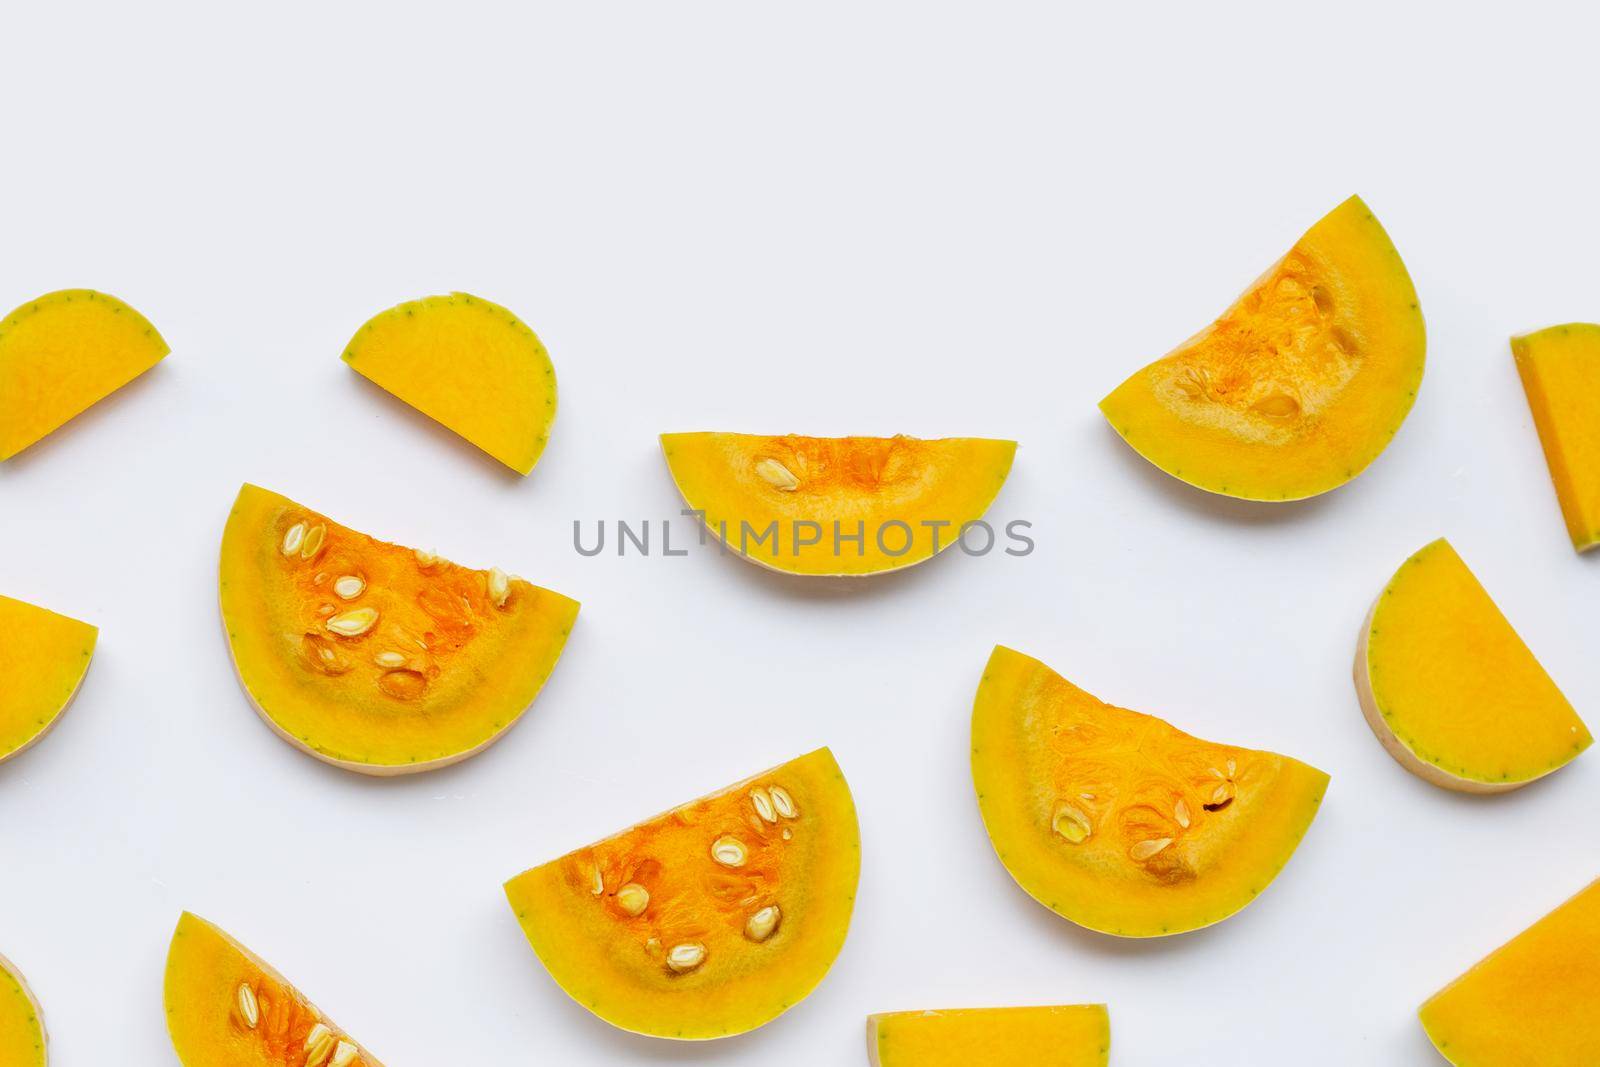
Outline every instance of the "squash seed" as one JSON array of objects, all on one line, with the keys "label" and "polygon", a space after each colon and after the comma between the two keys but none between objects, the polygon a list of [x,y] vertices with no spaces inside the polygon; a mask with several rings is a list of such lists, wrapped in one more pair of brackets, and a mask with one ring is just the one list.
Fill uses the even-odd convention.
[{"label": "squash seed", "polygon": [[424,568],[428,568],[434,565],[438,559],[436,553],[430,550],[416,549],[414,552],[417,562]]},{"label": "squash seed", "polygon": [[790,470],[780,462],[774,459],[767,458],[759,461],[755,466],[755,471],[761,478],[780,491],[791,492],[798,488],[799,482]]},{"label": "squash seed", "polygon": [[1071,804],[1063,802],[1057,805],[1052,821],[1052,828],[1071,843],[1076,844],[1081,843],[1092,834],[1092,824],[1089,818],[1082,810]]},{"label": "squash seed", "polygon": [[771,786],[769,792],[774,807],[779,815],[786,819],[793,819],[797,817],[798,810],[791,796],[782,786]]},{"label": "squash seed", "polygon": [[489,596],[496,607],[503,607],[508,599],[510,591],[510,583],[508,577],[504,571],[497,567],[492,567],[488,573],[487,586]]},{"label": "squash seed", "polygon": [[1151,858],[1170,846],[1173,841],[1170,837],[1137,842],[1130,850],[1130,857],[1137,862],[1143,862]]},{"label": "squash seed", "polygon": [[597,866],[593,868],[592,874],[593,878],[592,883],[592,893],[597,896],[604,894],[604,884],[601,872]]},{"label": "squash seed", "polygon": [[373,662],[381,668],[392,669],[403,667],[406,662],[406,657],[401,653],[394,651],[383,651],[374,656]]},{"label": "squash seed", "polygon": [[723,836],[715,840],[711,847],[712,858],[718,863],[726,867],[735,868],[743,866],[748,859],[748,852],[745,846],[738,839],[728,836]]},{"label": "squash seed", "polygon": [[380,615],[374,608],[358,608],[329,618],[324,624],[329,631],[344,637],[356,637],[365,634],[375,626]]},{"label": "squash seed", "polygon": [[301,549],[306,533],[306,527],[304,523],[296,523],[286,531],[281,544],[281,552],[287,556],[293,555]]},{"label": "squash seed", "polygon": [[751,791],[750,798],[759,816],[767,823],[776,823],[778,819],[771,797],[762,789],[758,788]]},{"label": "squash seed", "polygon": [[242,983],[239,987],[237,993],[237,1002],[240,1013],[247,1026],[251,1029],[255,1029],[259,1021],[259,1005],[253,988],[247,983]]},{"label": "squash seed", "polygon": [[1184,799],[1180,798],[1174,806],[1174,815],[1176,820],[1182,828],[1189,828],[1191,821],[1191,815],[1189,807]]},{"label": "squash seed", "polygon": [[326,1025],[319,1022],[308,1033],[305,1044],[306,1054],[305,1067],[321,1067],[332,1052],[336,1042],[334,1035]]},{"label": "squash seed", "polygon": [[781,911],[775,904],[760,909],[749,917],[744,928],[745,936],[753,941],[764,942],[776,931],[781,918]]},{"label": "squash seed", "polygon": [[333,585],[333,592],[342,599],[351,600],[361,595],[367,586],[364,579],[355,575],[345,575],[338,578]]},{"label": "squash seed", "polygon": [[355,1045],[347,1041],[340,1041],[337,1046],[329,1063],[329,1067],[349,1067],[356,1062],[359,1050]]},{"label": "squash seed", "polygon": [[313,561],[320,553],[325,543],[326,535],[326,525],[319,523],[306,532],[300,553],[302,560]]},{"label": "squash seed", "polygon": [[689,942],[675,945],[668,951],[666,961],[669,968],[675,972],[680,974],[695,970],[703,964],[707,954],[705,946],[698,943]]},{"label": "squash seed", "polygon": [[650,895],[647,889],[638,883],[631,882],[624,885],[617,890],[616,897],[617,902],[624,912],[633,917],[641,915],[648,907],[650,900]]}]

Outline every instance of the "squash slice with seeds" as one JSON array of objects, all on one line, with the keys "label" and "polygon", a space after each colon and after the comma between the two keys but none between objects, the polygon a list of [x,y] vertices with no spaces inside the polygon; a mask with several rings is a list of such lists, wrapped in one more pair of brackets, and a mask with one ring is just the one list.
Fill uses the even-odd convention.
[{"label": "squash slice with seeds", "polygon": [[1312,497],[1353,479],[1383,451],[1412,407],[1424,371],[1425,333],[1416,293],[1401,258],[1377,219],[1359,198],[1351,197],[1318,222],[1221,317],[1172,352],[1135,373],[1101,402],[1101,410],[1117,433],[1143,457],[1172,476],[1207,491],[1252,500],[1277,501]]},{"label": "squash slice with seeds", "polygon": [[244,687],[264,720],[285,740],[325,762],[369,775],[396,775],[440,768],[484,750],[513,726],[536,697],[559,657],[579,609],[578,602],[495,569],[473,570],[420,551],[379,541],[268,490],[247,484],[240,491],[224,531],[220,570],[221,611],[233,658]]},{"label": "squash slice with seeds", "polygon": [[38,1002],[15,966],[0,955],[0,1063],[8,1067],[45,1067],[48,1059],[48,1039]]},{"label": "squash slice with seeds", "polygon": [[0,596],[0,693],[0,764],[36,745],[56,725],[77,692],[88,669],[96,645],[98,630],[93,626],[17,600]]},{"label": "squash slice with seeds", "polygon": [[982,816],[997,855],[1018,884],[1039,902],[1083,927],[1128,938],[1182,933],[1224,920],[1250,903],[1280,873],[1311,824],[1328,784],[1327,774],[1287,756],[1199,740],[1152,716],[1104,704],[1029,656],[997,646],[985,670],[973,710],[971,766]]},{"label": "squash slice with seeds", "polygon": [[764,1025],[805,998],[826,974],[842,947],[852,913],[860,867],[859,832],[852,796],[832,753],[823,748],[516,876],[505,885],[507,898],[535,952],[563,991],[600,1018],[621,1029],[664,1038],[699,1040],[734,1035]]},{"label": "squash slice with seeds", "polygon": [[872,1067],[972,1067],[985,1064],[1025,1064],[1031,1067],[1107,1067],[1110,1043],[1109,1017],[1104,1005],[1065,1006],[909,1011],[876,1014],[868,1018],[868,1043]]},{"label": "squash slice with seeds", "polygon": [[182,1067],[383,1067],[379,1060],[330,1020],[275,969],[215,925],[185,911],[173,935],[166,966],[164,996],[168,1030]]}]

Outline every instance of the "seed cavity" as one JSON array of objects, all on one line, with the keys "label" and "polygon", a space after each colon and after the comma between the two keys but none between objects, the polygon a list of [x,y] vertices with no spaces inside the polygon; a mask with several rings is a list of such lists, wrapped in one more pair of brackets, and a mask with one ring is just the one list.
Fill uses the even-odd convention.
[{"label": "seed cavity", "polygon": [[776,459],[767,458],[759,461],[755,466],[755,471],[761,478],[780,491],[791,492],[798,488],[800,482],[789,469]]},{"label": "seed cavity", "polygon": [[305,1043],[306,1054],[305,1067],[319,1067],[326,1062],[333,1050],[336,1043],[336,1038],[327,1026],[319,1022],[308,1033]]},{"label": "seed cavity", "polygon": [[756,942],[765,942],[777,929],[781,919],[780,909],[775,905],[770,905],[755,912],[748,918],[744,928],[745,937]]},{"label": "seed cavity", "polygon": [[1072,804],[1063,802],[1057,805],[1052,821],[1052,829],[1071,843],[1076,844],[1082,843],[1091,835],[1092,829],[1091,821],[1083,811]]},{"label": "seed cavity", "polygon": [[337,1046],[329,1063],[329,1067],[349,1067],[356,1062],[359,1051],[355,1045],[347,1041],[340,1041]]},{"label": "seed cavity", "polygon": [[352,600],[360,596],[366,588],[366,583],[363,578],[353,575],[345,575],[338,578],[333,585],[333,592],[343,600]]},{"label": "seed cavity", "polygon": [[281,550],[284,555],[289,556],[294,554],[300,550],[305,539],[306,527],[304,523],[296,523],[286,531],[281,544]]},{"label": "seed cavity", "polygon": [[1186,800],[1180,798],[1174,806],[1174,816],[1180,827],[1187,829],[1191,824],[1191,813]]},{"label": "seed cavity", "polygon": [[770,797],[777,814],[786,819],[793,819],[797,817],[798,810],[790,794],[782,786],[772,786],[769,791]]},{"label": "seed cavity", "polygon": [[1262,415],[1275,418],[1287,418],[1296,415],[1300,410],[1300,404],[1296,399],[1285,393],[1272,394],[1257,401],[1251,405],[1251,410]]},{"label": "seed cavity", "polygon": [[689,942],[675,945],[667,952],[666,963],[670,969],[680,974],[692,971],[700,967],[705,961],[707,953],[705,946],[699,943]]},{"label": "seed cavity", "polygon": [[389,669],[402,668],[406,663],[406,657],[401,653],[394,651],[383,651],[374,656],[373,661],[378,667]]},{"label": "seed cavity", "polygon": [[427,679],[420,671],[402,668],[387,671],[378,678],[379,689],[389,696],[398,700],[407,701],[413,700],[420,696],[427,686]]},{"label": "seed cavity", "polygon": [[259,1021],[259,1005],[253,988],[247,983],[242,983],[239,987],[237,993],[237,1003],[240,1014],[248,1028],[255,1029]]},{"label": "seed cavity", "polygon": [[503,607],[508,599],[510,591],[510,581],[506,573],[498,567],[492,567],[488,573],[487,587],[489,597],[496,607]]},{"label": "seed cavity", "polygon": [[648,907],[650,900],[650,895],[647,889],[638,883],[630,882],[619,888],[615,898],[619,906],[624,912],[633,917],[641,915]]},{"label": "seed cavity", "polygon": [[711,847],[711,856],[717,863],[730,868],[737,868],[742,866],[746,863],[748,856],[748,851],[742,842],[730,836],[723,836],[715,840]]},{"label": "seed cavity", "polygon": [[1162,838],[1150,840],[1141,841],[1132,846],[1130,853],[1131,858],[1137,862],[1143,862],[1155,856],[1172,844],[1172,838]]},{"label": "seed cavity", "polygon": [[778,817],[772,799],[766,791],[758,788],[751,791],[750,798],[759,817],[767,823],[777,823]]},{"label": "seed cavity", "polygon": [[1332,313],[1334,309],[1334,304],[1332,296],[1323,286],[1315,285],[1311,289],[1311,296],[1319,314],[1325,317]]},{"label": "seed cavity", "polygon": [[376,609],[365,607],[351,610],[334,616],[326,620],[324,624],[329,631],[343,637],[357,637],[369,632],[378,622],[379,614]]},{"label": "seed cavity", "polygon": [[327,532],[325,524],[319,523],[306,532],[300,553],[302,559],[308,561],[316,559],[324,546]]}]

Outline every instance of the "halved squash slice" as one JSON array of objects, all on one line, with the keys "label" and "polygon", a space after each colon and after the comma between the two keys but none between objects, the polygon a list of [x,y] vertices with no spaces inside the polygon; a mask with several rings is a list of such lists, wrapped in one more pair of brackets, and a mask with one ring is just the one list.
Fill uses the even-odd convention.
[{"label": "halved squash slice", "polygon": [[1443,1056],[1458,1067],[1594,1067],[1600,1045],[1600,881],[1596,881],[1466,972],[1421,1006],[1419,1016],[1425,1031]]},{"label": "halved squash slice", "polygon": [[868,1042],[872,1067],[968,1067],[985,1064],[1025,1064],[1031,1067],[1106,1067],[1110,1044],[1109,1016],[1104,1005],[1063,1006],[915,1011],[875,1014],[868,1020]]},{"label": "halved squash slice", "polygon": [[37,744],[59,720],[77,692],[89,666],[99,633],[93,626],[14,599],[0,596],[0,689],[0,764]]},{"label": "halved squash slice", "polygon": [[[678,490],[711,531],[743,557],[773,570],[806,575],[867,575],[915,565],[956,543],[968,524],[978,523],[1006,480],[1017,448],[1014,441],[971,438],[919,439],[902,436],[826,438],[699,432],[661,435],[662,448]],[[971,551],[993,547],[993,531],[973,537]]]},{"label": "halved squash slice", "polygon": [[159,363],[170,351],[164,339],[142,315],[115,297],[87,289],[50,292],[15,309],[0,324],[0,461],[11,458]]},{"label": "halved squash slice", "polygon": [[823,748],[523,873],[505,883],[507,898],[536,954],[563,990],[595,1015],[621,1029],[664,1038],[699,1040],[734,1035],[763,1025],[798,1003],[822,980],[842,947],[853,909],[860,864],[858,823],[850,791],[832,753]]},{"label": "halved squash slice", "polygon": [[533,702],[560,655],[579,608],[578,602],[500,571],[467,569],[426,552],[381,542],[268,490],[245,484],[234,505],[223,536],[220,571],[221,611],[234,661],[245,689],[263,718],[285,740],[325,762],[370,775],[396,775],[435,769],[472,756],[503,736]]},{"label": "halved squash slice", "polygon": [[166,966],[164,997],[169,1034],[182,1067],[383,1067],[379,1060],[324,1015],[276,970],[217,926],[185,911],[172,938]]},{"label": "halved squash slice", "polygon": [[1039,902],[1083,927],[1125,937],[1153,937],[1193,930],[1226,919],[1254,900],[1288,862],[1318,810],[1329,780],[1325,773],[1286,756],[1199,740],[1152,716],[1104,704],[1031,657],[1004,647],[995,647],[977,694],[972,721],[972,770],[984,824],[1001,861],[1019,885]]},{"label": "halved squash slice", "polygon": [[1512,338],[1511,346],[1573,545],[1581,552],[1600,544],[1600,325],[1575,322]]},{"label": "halved squash slice", "polygon": [[1422,378],[1425,348],[1423,319],[1409,274],[1381,224],[1359,198],[1351,197],[1318,222],[1220,318],[1167,355],[1137,372],[1101,402],[1101,411],[1127,443],[1164,472],[1207,491],[1247,499],[1275,501],[1315,496],[1353,479],[1383,451],[1410,410]]},{"label": "halved squash slice", "polygon": [[15,966],[0,955],[0,1063],[8,1067],[44,1067],[48,1059],[48,1040],[38,1002]]},{"label": "halved squash slice", "polygon": [[543,452],[556,414],[557,390],[554,366],[536,334],[506,308],[464,292],[406,302],[369,320],[350,341],[341,357],[352,369],[522,475],[530,473]]},{"label": "halved squash slice", "polygon": [[1387,751],[1407,770],[1436,785],[1463,792],[1490,793],[1514,790],[1563,766],[1592,744],[1589,730],[1452,546],[1441,538],[1422,548],[1401,566],[1372,607],[1360,633],[1354,674],[1358,697],[1367,722]]}]

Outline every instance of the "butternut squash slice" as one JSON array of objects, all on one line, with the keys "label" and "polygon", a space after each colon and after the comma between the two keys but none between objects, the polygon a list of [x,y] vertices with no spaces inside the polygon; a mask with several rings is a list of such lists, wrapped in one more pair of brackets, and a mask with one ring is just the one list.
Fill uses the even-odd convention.
[{"label": "butternut squash slice", "polygon": [[0,955],[0,1063],[8,1067],[45,1067],[48,1060],[48,1039],[38,1002],[17,968]]},{"label": "butternut squash slice", "polygon": [[985,1064],[1025,1064],[1031,1067],[1107,1067],[1111,1033],[1105,1005],[1066,1006],[912,1011],[876,1014],[868,1018],[868,1042],[872,1067],[973,1067]]},{"label": "butternut squash slice", "polygon": [[546,349],[534,332],[506,308],[472,295],[460,292],[403,303],[370,319],[352,338],[341,357],[352,369],[524,476],[532,471],[544,450],[557,410],[556,375]]},{"label": "butternut squash slice", "polygon": [[50,292],[17,308],[0,321],[0,462],[13,457],[156,365],[171,351],[162,337],[142,315],[115,297],[87,289]]},{"label": "butternut squash slice", "polygon": [[173,936],[166,965],[164,999],[169,1033],[182,1067],[382,1067],[380,1061],[328,1018],[276,970],[217,926],[185,911]]},{"label": "butternut squash slice", "polygon": [[621,1029],[662,1038],[698,1040],[730,1036],[764,1025],[805,998],[824,977],[844,944],[853,908],[860,866],[859,829],[851,793],[831,753],[823,748],[523,873],[505,884],[506,896],[537,956],[563,990],[598,1017]]},{"label": "butternut squash slice", "polygon": [[35,745],[56,725],[77,692],[88,669],[99,633],[93,626],[14,599],[0,596],[0,693],[0,765]]},{"label": "butternut squash slice", "polygon": [[1167,355],[1137,372],[1102,401],[1100,410],[1129,445],[1166,473],[1206,491],[1252,500],[1279,501],[1316,496],[1355,478],[1385,449],[1412,406],[1424,372],[1425,330],[1416,294],[1405,265],[1378,220],[1358,197],[1351,197],[1318,222],[1220,318]]},{"label": "butternut squash slice", "polygon": [[1419,1011],[1420,1023],[1441,1054],[1457,1067],[1593,1067],[1600,1047],[1600,916],[1600,881],[1595,882],[1463,974],[1426,1002]]},{"label": "butternut squash slice", "polygon": [[408,774],[445,766],[475,755],[503,736],[530,706],[555,666],[579,610],[578,602],[495,569],[473,571],[423,551],[381,542],[268,490],[245,484],[234,505],[223,536],[220,572],[221,613],[240,680],[263,719],[290,744],[329,764],[371,775]]},{"label": "butternut squash slice", "polygon": [[1367,722],[1387,751],[1407,770],[1436,785],[1463,792],[1494,793],[1517,789],[1563,766],[1592,744],[1589,730],[1452,546],[1441,538],[1420,549],[1399,568],[1373,606],[1361,631],[1355,667],[1356,690]]},{"label": "butternut squash slice", "polygon": [[[1006,480],[1017,448],[1014,441],[971,438],[919,439],[902,436],[826,438],[700,432],[661,435],[662,449],[679,491],[713,534],[748,560],[777,571],[814,576],[856,576],[914,566],[956,543],[966,525],[980,520]],[[969,552],[990,549],[993,531],[972,534]]]},{"label": "butternut squash slice", "polygon": [[1511,346],[1572,542],[1579,552],[1600,544],[1600,325],[1575,322],[1512,338]]},{"label": "butternut squash slice", "polygon": [[1154,717],[1105,704],[1028,655],[996,646],[976,696],[972,724],[972,771],[984,824],[1000,860],[1022,888],[1042,904],[1085,928],[1126,937],[1154,937],[1194,930],[1228,918],[1256,898],[1286,864],[1314,818],[1329,782],[1326,773],[1285,756],[1199,740]]}]

